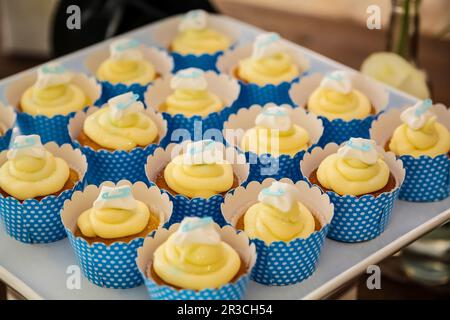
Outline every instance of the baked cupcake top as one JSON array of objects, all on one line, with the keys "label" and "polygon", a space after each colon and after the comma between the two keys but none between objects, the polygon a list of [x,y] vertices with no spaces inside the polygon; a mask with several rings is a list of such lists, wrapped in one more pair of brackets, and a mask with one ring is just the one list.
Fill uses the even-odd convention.
[{"label": "baked cupcake top", "polygon": [[17,136],[7,154],[7,161],[0,167],[0,188],[8,194],[13,197],[20,200],[30,199],[43,196],[47,196],[62,190],[68,179],[70,174],[70,169],[67,163],[64,159],[56,157],[45,148],[42,144],[39,136],[35,135]]},{"label": "baked cupcake top", "polygon": [[297,238],[308,238],[315,230],[315,221],[314,217],[309,209],[297,200],[299,191],[291,184],[279,182],[273,182],[270,187],[261,190],[258,196],[258,202],[250,207],[246,212],[244,218],[244,230],[250,238],[256,238],[262,240],[267,244],[278,241],[283,241],[288,242]]},{"label": "baked cupcake top", "polygon": [[114,84],[121,83],[128,85],[136,83],[143,85],[145,85],[153,81],[158,76],[152,63],[145,59],[142,51],[140,42],[134,39],[121,39],[112,42],[110,45],[110,57],[101,63],[97,71],[97,78],[102,81],[107,81]]},{"label": "baked cupcake top", "polygon": [[158,137],[158,129],[155,123],[144,111],[144,107],[142,102],[138,101],[138,95],[129,92],[115,97],[108,100],[108,105],[94,112],[86,118],[83,127],[84,134],[96,143],[101,146],[108,149],[129,151],[136,147],[144,147],[154,142]]},{"label": "baked cupcake top", "polygon": [[428,99],[420,102],[405,110],[401,113],[400,118],[403,123],[395,130],[389,144],[389,149],[399,156],[406,155],[410,155],[414,157],[419,157],[423,155],[434,157],[441,155],[446,154],[450,151],[450,132],[445,126],[438,122],[437,116],[429,110],[433,106],[432,100]]},{"label": "baked cupcake top", "polygon": [[173,77],[170,84],[173,93],[167,97],[164,105],[161,110],[171,114],[182,114],[188,117],[196,115],[202,116],[206,116],[211,113],[220,111],[223,107],[223,103],[218,96],[208,90],[208,83],[202,70],[195,68],[188,68],[177,72]]},{"label": "baked cupcake top", "polygon": [[251,56],[240,61],[237,71],[237,75],[241,80],[263,86],[269,84],[277,85],[283,82],[289,82],[298,77],[301,72],[289,52],[287,47],[280,37],[277,33],[264,33],[256,37],[253,46],[253,51]]},{"label": "baked cupcake top", "polygon": [[284,154],[292,156],[302,150],[306,150],[310,145],[310,137],[308,131],[296,124],[292,123],[290,116],[291,107],[284,105],[278,106],[272,103],[267,105],[258,115],[255,120],[255,127],[246,131],[241,141],[241,149],[245,151],[249,151],[259,155],[267,153],[276,156]]},{"label": "baked cupcake top", "polygon": [[224,158],[224,152],[217,143],[211,140],[201,140],[203,141],[192,142],[187,145],[186,152],[175,157],[169,162],[164,170],[164,178],[166,183],[173,191],[191,198],[197,197],[208,198],[214,195],[222,193],[231,189],[233,185],[234,179],[233,166]]},{"label": "baked cupcake top", "polygon": [[366,95],[353,87],[351,77],[349,73],[344,71],[335,71],[326,75],[321,81],[320,86],[313,91],[308,100],[307,105],[308,110],[319,116],[322,116],[330,120],[341,119],[348,121],[355,119],[362,119],[370,115],[372,111],[372,107],[371,103]]},{"label": "baked cupcake top", "polygon": [[323,160],[320,164],[317,171],[317,179],[322,186],[335,192],[341,195],[352,195],[356,196],[371,193],[383,189],[388,183],[390,175],[390,169],[377,150],[374,140],[358,138],[352,138],[338,149],[337,153],[330,155]]},{"label": "baked cupcake top", "polygon": [[85,211],[78,217],[77,224],[82,234],[87,237],[99,237],[105,239],[112,239],[125,237],[137,234],[144,230],[148,224],[151,214],[146,204],[137,200],[133,196],[132,191],[130,186],[111,187],[103,186],[98,197],[95,201],[92,208]]},{"label": "baked cupcake top", "polygon": [[213,54],[220,51],[224,51],[231,46],[231,40],[225,35],[215,30],[208,27],[208,14],[202,10],[193,10],[185,14],[178,27],[179,33],[172,42],[170,48],[173,51],[183,55],[192,54],[198,55],[205,54]]},{"label": "baked cupcake top", "polygon": [[20,100],[20,110],[31,115],[42,115],[50,117],[56,115],[64,115],[81,110],[90,103],[89,99],[82,89],[72,82],[73,74],[59,63],[49,63],[37,69],[37,80],[34,85],[27,89],[23,94]]},{"label": "baked cupcake top", "polygon": [[186,217],[181,223],[177,231],[170,236],[154,253],[153,260],[153,270],[164,282],[173,286],[184,289],[199,290],[209,288],[214,289],[229,283],[237,274],[241,266],[241,260],[237,252],[228,244],[222,240],[211,218]]}]

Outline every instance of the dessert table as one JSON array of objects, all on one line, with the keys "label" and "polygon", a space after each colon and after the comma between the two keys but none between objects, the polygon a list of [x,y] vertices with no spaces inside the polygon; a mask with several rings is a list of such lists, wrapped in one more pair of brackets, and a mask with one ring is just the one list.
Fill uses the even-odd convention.
[{"label": "dessert table", "polygon": [[[353,244],[342,243],[326,239],[317,270],[310,278],[296,285],[280,287],[270,287],[251,282],[246,297],[251,300],[256,299],[322,299],[355,277],[366,272],[368,266],[375,264],[386,258],[433,229],[450,220],[450,197],[443,201],[430,203],[417,203],[396,201],[390,224],[379,237],[371,241]],[[7,236],[4,229],[0,229],[0,280],[28,299],[148,299],[145,287],[141,286],[133,289],[120,290],[100,288],[88,282],[81,274],[81,287],[74,289],[67,285],[77,271],[77,262],[67,239],[48,244],[23,244]],[[314,72],[324,72],[336,69],[350,69],[345,66],[302,47],[305,56],[311,61],[311,67]],[[111,39],[59,59],[68,67],[87,72],[83,62],[86,56],[94,50],[107,46]],[[221,17],[234,28],[241,30],[240,43],[249,41],[262,30],[228,17]],[[165,23],[169,20],[162,21],[133,31],[124,36],[136,38],[146,44],[155,44],[151,37],[152,30],[156,25]],[[389,88],[390,96],[389,108],[414,103],[415,98]],[[5,89],[10,82],[27,73],[26,71],[0,81],[0,95],[4,95]]]}]

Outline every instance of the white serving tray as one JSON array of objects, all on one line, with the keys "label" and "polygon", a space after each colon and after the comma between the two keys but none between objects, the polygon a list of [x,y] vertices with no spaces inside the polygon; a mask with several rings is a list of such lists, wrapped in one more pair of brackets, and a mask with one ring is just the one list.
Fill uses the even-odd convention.
[{"label": "white serving tray", "polygon": [[[379,262],[450,219],[450,197],[443,201],[431,203],[413,203],[401,201],[396,202],[390,223],[382,235],[371,241],[355,244],[346,244],[327,239],[316,272],[308,279],[296,285],[281,287],[270,287],[251,282],[246,299],[319,299],[325,297],[353,278],[365,272],[368,266]],[[95,286],[82,276],[81,289],[68,290],[66,283],[69,276],[68,267],[78,264],[67,239],[49,244],[27,245],[14,240],[7,235],[2,227],[0,231],[0,279],[28,299],[148,299],[145,286],[124,290],[106,289]],[[311,62],[311,72],[324,72],[336,69],[350,69],[347,67],[302,47],[300,48]],[[86,55],[97,48],[108,46],[109,40],[58,59],[68,67],[87,72],[83,64]],[[262,30],[228,17],[220,16],[224,21],[241,32],[240,43],[251,41],[256,34],[262,32]],[[146,26],[126,34],[127,37],[134,37],[146,44],[154,45],[151,35],[155,26],[170,22],[171,18]],[[416,99],[389,87],[390,97],[389,107],[397,107],[407,104],[413,104]],[[0,99],[5,102],[4,95],[5,87],[12,81],[31,71],[31,69],[0,81]]]}]

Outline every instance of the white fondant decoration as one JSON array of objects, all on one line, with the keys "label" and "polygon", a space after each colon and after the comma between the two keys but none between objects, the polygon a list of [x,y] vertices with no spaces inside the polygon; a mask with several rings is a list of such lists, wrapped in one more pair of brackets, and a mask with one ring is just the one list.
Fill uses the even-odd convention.
[{"label": "white fondant decoration", "polygon": [[137,202],[133,196],[132,191],[130,186],[126,186],[114,187],[103,186],[98,197],[93,204],[94,208],[99,210],[104,209],[111,209],[132,210],[137,207]]},{"label": "white fondant decoration", "polygon": [[200,30],[206,28],[208,15],[206,11],[202,10],[193,10],[186,13],[181,20],[179,24],[179,31],[183,31],[191,29],[198,30]]},{"label": "white fondant decoration", "polygon": [[375,141],[369,139],[357,138],[350,138],[350,140],[345,143],[344,146],[338,149],[337,155],[342,158],[349,159],[356,159],[366,164],[371,165],[376,163],[379,157],[379,153],[376,149],[376,145]]},{"label": "white fondant decoration", "polygon": [[110,45],[110,58],[114,60],[143,60],[143,54],[140,48],[140,42],[135,39],[130,39],[124,38],[112,42]]},{"label": "white fondant decoration", "polygon": [[327,74],[322,80],[319,87],[331,90],[336,91],[343,94],[349,94],[353,88],[351,78],[349,73],[344,71],[334,71]]},{"label": "white fondant decoration", "polygon": [[217,244],[221,242],[221,238],[214,225],[213,219],[209,217],[204,218],[192,217],[185,217],[181,223],[178,229],[172,236],[172,240],[175,244],[179,245],[192,244],[208,244],[212,245]]},{"label": "white fondant decoration", "polygon": [[289,212],[292,208],[297,202],[298,196],[298,191],[293,185],[286,183],[275,181],[268,188],[262,189],[258,195],[258,201],[275,208],[283,212]]},{"label": "white fondant decoration", "polygon": [[142,102],[138,101],[138,95],[130,92],[123,94],[119,95],[108,100],[109,112],[111,119],[115,120],[119,120],[123,118],[126,114],[137,113],[143,111],[144,107]]},{"label": "white fondant decoration", "polygon": [[72,81],[73,74],[67,70],[64,66],[57,62],[49,63],[37,69],[37,80],[35,84],[35,88],[40,89],[44,89],[50,87],[70,83],[71,79]]},{"label": "white fondant decoration", "polygon": [[189,69],[184,69],[177,72],[172,78],[170,83],[171,89],[175,90],[179,89],[202,90],[207,90],[208,84],[204,74],[203,70],[196,68],[187,68]]},{"label": "white fondant decoration", "polygon": [[45,157],[46,150],[42,144],[39,135],[20,135],[15,138],[7,154],[8,160],[13,160],[24,156],[28,156],[41,159]]},{"label": "white fondant decoration", "polygon": [[428,110],[434,105],[430,99],[425,99],[427,100],[417,102],[415,105],[403,111],[400,116],[401,121],[406,124],[412,129],[417,130],[422,128],[427,122],[431,117],[436,116]]},{"label": "white fondant decoration", "polygon": [[258,115],[255,120],[255,124],[260,127],[275,130],[285,131],[289,130],[292,126],[292,122],[290,116],[290,109],[287,105],[282,105],[278,106],[272,103],[268,103],[264,108]]}]

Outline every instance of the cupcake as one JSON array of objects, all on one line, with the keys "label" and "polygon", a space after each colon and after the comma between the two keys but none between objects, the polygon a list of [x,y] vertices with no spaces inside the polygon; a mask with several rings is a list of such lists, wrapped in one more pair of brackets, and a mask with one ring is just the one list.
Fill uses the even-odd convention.
[{"label": "cupcake", "polygon": [[131,91],[139,95],[139,99],[143,100],[143,95],[148,85],[160,77],[170,74],[173,68],[173,59],[163,51],[153,47],[147,47],[143,45],[136,39],[121,38],[112,42],[109,47],[109,53],[105,48],[98,51],[88,57],[85,64],[92,74],[95,74],[98,80],[102,83],[103,91],[102,101],[105,101],[114,96]]},{"label": "cupcake", "polygon": [[287,177],[296,182],[300,179],[298,163],[308,149],[316,145],[319,141],[323,131],[322,121],[312,114],[308,114],[301,108],[294,109],[286,104],[279,106],[269,102],[264,107],[254,105],[248,109],[240,109],[237,114],[232,114],[224,125],[224,136],[228,143],[245,152],[247,160],[250,164],[250,180],[261,181],[269,177],[279,179]]},{"label": "cupcake", "polygon": [[83,274],[90,281],[98,286],[110,288],[131,288],[141,284],[142,280],[135,264],[138,249],[142,244],[144,239],[167,222],[172,212],[172,204],[167,196],[155,187],[148,188],[144,183],[140,182],[132,185],[127,181],[122,181],[117,185],[107,182],[98,187],[90,184],[83,192],[77,192],[65,204],[61,214],[61,218],[67,233],[71,245],[82,269]]},{"label": "cupcake", "polygon": [[449,197],[450,183],[448,178],[450,173],[450,160],[449,156],[450,146],[450,111],[443,105],[434,105],[430,99],[417,102],[414,106],[391,110],[382,115],[378,120],[374,122],[370,131],[371,137],[388,151],[392,151],[403,162],[406,172],[406,176],[398,197],[403,200],[421,202],[438,201]]},{"label": "cupcake", "polygon": [[60,211],[64,203],[76,190],[80,190],[84,184],[84,178],[87,168],[86,159],[79,150],[74,150],[68,143],[60,147],[54,143],[49,143],[43,146],[38,135],[31,135],[27,136],[16,136],[9,150],[0,153],[0,208],[1,218],[8,234],[17,240],[27,243],[45,243],[57,241],[65,237],[65,232],[60,220]]},{"label": "cupcake", "polygon": [[169,194],[174,204],[174,212],[170,223],[179,222],[186,216],[211,217],[219,224],[224,224],[220,211],[220,206],[226,193],[231,191],[246,181],[249,173],[249,168],[244,155],[238,154],[234,148],[226,148],[223,144],[209,140],[203,140],[195,142],[187,141],[182,144],[170,144],[166,149],[159,148],[147,159],[146,171],[148,180]]},{"label": "cupcake", "polygon": [[359,242],[373,239],[382,233],[389,221],[394,202],[404,179],[405,171],[401,161],[396,159],[392,152],[386,152],[371,140],[359,138],[352,138],[339,147],[333,143],[329,144],[323,149],[318,147],[306,154],[300,164],[301,173],[309,183],[319,186],[329,196],[335,207],[335,213],[330,226],[329,238],[345,242]]},{"label": "cupcake", "polygon": [[328,196],[321,193],[320,189],[316,187],[309,187],[306,182],[301,181],[294,184],[289,178],[278,181],[267,179],[262,182],[251,181],[246,187],[240,187],[232,194],[227,195],[222,206],[222,212],[227,222],[237,229],[245,232],[257,248],[257,261],[251,276],[253,280],[266,285],[288,285],[297,283],[309,277],[317,267],[319,257],[333,214],[333,207]]},{"label": "cupcake", "polygon": [[209,14],[202,10],[194,10],[186,13],[184,16],[168,19],[154,28],[153,33],[153,37],[157,43],[170,51],[174,59],[176,71],[191,67],[195,67],[204,70],[216,70],[216,63],[218,56],[231,47],[238,37],[236,33],[228,27],[222,17]]},{"label": "cupcake", "polygon": [[254,245],[250,245],[248,238],[243,234],[237,234],[233,228],[227,226],[221,229],[209,218],[187,217],[179,224],[172,225],[169,230],[163,229],[157,231],[153,236],[146,239],[143,246],[138,251],[138,257],[136,262],[144,280],[151,299],[170,300],[236,300],[244,297],[256,256]]},{"label": "cupcake", "polygon": [[146,158],[154,151],[166,134],[168,125],[161,115],[149,109],[144,109],[143,103],[137,100],[139,95],[129,92],[109,99],[107,105],[99,109],[94,107],[82,112],[77,113],[75,117],[69,122],[69,132],[75,146],[81,149],[87,157],[89,164],[88,181],[93,184],[99,184],[104,181],[118,182],[124,178],[132,182],[146,181],[144,169]]},{"label": "cupcake", "polygon": [[212,71],[206,72],[196,68],[188,68],[177,72],[174,76],[171,76],[164,79],[158,79],[153,86],[149,87],[145,95],[145,101],[146,105],[163,113],[168,122],[171,131],[178,129],[187,129],[191,135],[195,135],[198,130],[201,135],[205,131],[212,128],[221,129],[224,122],[230,114],[236,110],[235,102],[239,95],[240,88],[238,82],[225,75],[219,75]]},{"label": "cupcake", "polygon": [[242,87],[239,101],[242,105],[263,104],[270,102],[279,104],[290,103],[288,91],[292,83],[296,82],[303,73],[309,69],[309,63],[298,48],[281,39],[279,35],[275,33],[265,33],[257,36],[253,44],[240,47],[226,53],[220,58],[217,65],[220,72],[232,75],[240,81]]},{"label": "cupcake", "polygon": [[13,131],[14,126],[16,121],[16,114],[13,108],[9,106],[4,106],[0,101],[0,152],[8,148]]},{"label": "cupcake", "polygon": [[44,143],[52,141],[56,142],[61,145],[65,143],[70,143],[70,139],[67,132],[67,125],[70,118],[77,112],[97,102],[101,95],[101,88],[96,82],[94,78],[89,78],[81,73],[75,73],[69,71],[58,62],[47,64],[37,69],[37,71],[20,78],[11,84],[6,91],[6,97],[8,102],[11,106],[15,107],[18,113],[17,120],[21,133],[26,134],[38,134]]},{"label": "cupcake", "polygon": [[324,145],[329,142],[334,142],[339,144],[347,140],[351,137],[357,137],[368,138],[370,126],[373,120],[377,118],[387,105],[389,96],[387,92],[381,85],[377,84],[361,74],[354,74],[344,71],[334,71],[323,76],[319,74],[315,74],[306,77],[299,83],[294,84],[289,92],[290,97],[295,104],[302,107],[315,114],[322,119],[325,128],[323,138],[320,142]]}]

